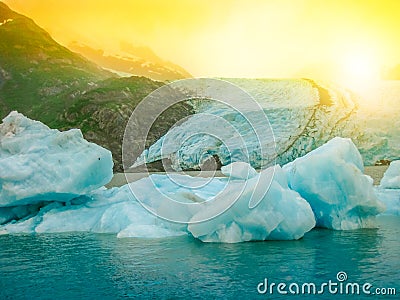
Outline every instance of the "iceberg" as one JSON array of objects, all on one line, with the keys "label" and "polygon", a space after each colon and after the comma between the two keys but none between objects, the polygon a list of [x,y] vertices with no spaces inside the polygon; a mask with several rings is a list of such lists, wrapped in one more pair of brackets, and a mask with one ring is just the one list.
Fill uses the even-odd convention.
[{"label": "iceberg", "polygon": [[384,211],[385,208],[375,195],[372,178],[363,174],[363,164],[361,156],[359,152],[351,140],[337,137],[320,147],[284,166],[283,168],[287,175],[289,187],[296,191],[305,199],[310,203],[315,215],[317,226],[339,230],[345,230],[370,227],[375,227],[375,216]]},{"label": "iceberg", "polygon": [[228,177],[235,179],[248,179],[257,176],[258,172],[247,163],[243,162],[235,162],[226,166],[222,166],[221,170],[222,174]]},{"label": "iceberg", "polygon": [[381,202],[386,206],[386,210],[381,214],[386,215],[395,215],[400,216],[400,189],[385,189],[379,186],[375,187],[375,191],[376,195]]},{"label": "iceberg", "polygon": [[[97,189],[110,181],[113,175],[112,170],[113,165],[111,152],[95,144],[89,142],[84,139],[80,130],[74,129],[64,132],[49,128],[42,123],[30,119],[17,112],[13,111],[5,118],[0,126],[0,207],[12,207],[25,205],[40,204],[47,201],[57,201],[66,202]],[[0,218],[9,219],[11,214],[20,215],[25,213],[16,213],[9,209],[1,209]],[[8,217],[4,217],[7,213]]]},{"label": "iceberg", "polygon": [[[205,242],[221,242],[230,243],[259,240],[292,240],[300,238],[315,226],[315,219],[310,206],[297,192],[289,189],[285,175],[279,165],[262,171],[249,179],[233,180],[220,195],[217,202],[212,204],[204,203],[204,209],[194,214],[188,226],[188,231],[195,237]],[[215,217],[203,222],[195,222],[204,219],[210,214],[210,210],[221,211],[220,206],[230,206],[221,214],[214,213]],[[239,194],[232,205],[230,197]]]},{"label": "iceberg", "polygon": [[[137,237],[156,238],[189,234],[205,242],[222,242],[233,243],[246,241],[271,239],[283,240],[298,239],[315,226],[315,219],[310,206],[298,193],[289,189],[283,171],[278,166],[263,171],[249,179],[213,178],[210,184],[209,178],[201,179],[202,187],[196,187],[200,179],[185,175],[174,175],[173,180],[167,175],[155,174],[119,188],[97,190],[87,195],[76,198],[66,204],[59,202],[49,203],[19,222],[10,222],[0,227],[1,233],[38,233],[73,232],[80,231],[102,233],[115,233],[119,237]],[[181,204],[190,204],[180,210],[178,205],[174,208],[164,201],[156,202],[158,216],[145,209],[147,203],[154,203],[157,193],[169,197]],[[188,220],[187,223],[167,221],[161,218],[166,209],[170,218]],[[143,196],[142,203],[136,199],[135,195]],[[176,188],[176,180],[181,186],[186,183],[186,187]],[[245,169],[249,167],[239,166]]]},{"label": "iceberg", "polygon": [[[27,217],[17,222],[10,222],[0,227],[0,232],[7,233],[43,233],[76,232],[113,233],[117,234],[121,233],[121,237],[133,236],[133,228],[136,228],[136,234],[139,228],[143,229],[138,236],[147,236],[151,233],[154,236],[154,228],[159,228],[162,233],[166,231],[163,227],[161,220],[147,212],[133,196],[127,185],[120,188],[106,189],[99,189],[87,195],[78,197],[72,200],[68,203],[54,202],[49,203]],[[173,230],[169,235],[180,235],[185,233],[177,231],[172,234]]]},{"label": "iceberg", "polygon": [[283,167],[276,165],[257,171],[249,163],[237,161],[222,167],[222,174],[227,177],[195,177],[176,173],[154,174],[118,188],[108,189],[102,186],[109,181],[112,175],[112,159],[109,151],[84,140],[79,129],[62,132],[51,129],[39,122],[33,121],[13,111],[0,126],[0,234],[29,233],[88,232],[116,234],[120,238],[134,237],[143,238],[154,238],[189,235],[206,242],[216,242],[233,243],[250,241],[299,239],[316,226],[338,229],[351,229],[374,226],[374,217],[385,209],[378,200],[372,186],[372,179],[363,174],[363,162],[360,154],[350,139],[335,138],[317,149]]},{"label": "iceberg", "polygon": [[258,173],[246,163],[232,163],[223,170],[228,177],[224,178],[197,178],[186,175],[174,174],[165,175],[153,174],[148,177],[132,183],[129,186],[135,196],[149,212],[158,217],[175,224],[175,228],[167,227],[165,229],[184,231],[205,242],[221,242],[232,243],[248,241],[273,239],[282,240],[298,239],[315,226],[315,219],[310,206],[298,193],[289,189],[285,175],[279,166],[272,167]]},{"label": "iceberg", "polygon": [[380,184],[380,187],[386,189],[400,189],[400,160],[396,160],[398,161],[392,161],[389,166],[389,167],[384,174]]},{"label": "iceberg", "polygon": [[385,204],[386,208],[385,212],[382,214],[389,215],[400,215],[400,160],[391,162],[389,167],[384,174],[384,175],[379,186],[374,189],[378,198]]}]

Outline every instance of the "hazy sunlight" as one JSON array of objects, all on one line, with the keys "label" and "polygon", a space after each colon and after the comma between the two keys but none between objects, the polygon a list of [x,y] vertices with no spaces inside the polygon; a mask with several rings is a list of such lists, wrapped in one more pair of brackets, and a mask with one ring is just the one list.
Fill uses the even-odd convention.
[{"label": "hazy sunlight", "polygon": [[[148,46],[158,55],[183,67],[195,76],[238,77],[307,77],[317,79],[349,79],[352,86],[363,84],[379,75],[379,70],[384,67],[393,67],[399,62],[400,44],[398,37],[400,25],[400,1],[394,0],[367,1],[351,0],[297,0],[246,0],[196,1],[174,0],[167,1],[159,0],[150,1],[144,0],[127,1],[123,0],[89,0],[85,1],[71,0],[32,0],[28,1],[14,0],[3,0],[12,8],[31,17],[60,43],[67,46],[73,40],[107,52],[118,54],[120,42],[127,42],[137,46]],[[380,55],[370,55],[371,48]]]},{"label": "hazy sunlight", "polygon": [[379,80],[380,71],[379,65],[376,59],[372,54],[365,52],[358,51],[356,52],[347,53],[343,59],[342,63],[342,67],[343,77],[341,81],[350,88],[357,90],[368,88],[372,84]]}]

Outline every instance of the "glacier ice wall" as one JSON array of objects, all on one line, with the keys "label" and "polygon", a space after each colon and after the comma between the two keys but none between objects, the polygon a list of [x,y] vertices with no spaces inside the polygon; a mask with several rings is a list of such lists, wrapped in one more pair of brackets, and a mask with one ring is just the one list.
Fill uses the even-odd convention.
[{"label": "glacier ice wall", "polygon": [[[338,92],[330,96],[329,102],[322,105],[318,88],[308,80],[264,80],[228,79],[231,83],[236,84],[252,95],[262,108],[269,119],[274,135],[274,139],[269,137],[265,139],[255,134],[253,129],[264,125],[265,121],[261,119],[257,122],[249,124],[241,112],[215,102],[200,102],[196,108],[199,114],[193,116],[183,123],[173,128],[140,156],[135,164],[136,165],[168,158],[172,163],[172,167],[177,170],[184,169],[199,169],[205,161],[212,156],[217,155],[223,166],[235,161],[249,161],[253,167],[258,168],[270,166],[276,163],[282,165],[309,152],[335,136],[335,128],[350,117],[356,106],[350,97]],[[261,154],[260,148],[270,150],[265,156]],[[206,115],[217,116],[207,119]],[[235,130],[229,130],[230,125]],[[197,130],[201,134],[194,134]],[[168,140],[175,141],[168,144]]]},{"label": "glacier ice wall", "polygon": [[[377,161],[383,159],[395,159],[400,157],[400,104],[400,84],[392,83],[383,85],[370,95],[380,105],[366,106],[363,98],[336,86],[322,86],[310,80],[296,79],[274,80],[252,79],[227,79],[247,91],[262,107],[270,122],[275,138],[258,139],[251,127],[266,126],[262,121],[250,125],[240,113],[218,103],[200,101],[196,107],[197,113],[181,124],[174,127],[163,137],[143,152],[133,166],[139,166],[145,163],[168,159],[175,170],[188,169],[200,169],[207,160],[217,156],[223,166],[235,161],[248,161],[254,168],[263,168],[277,163],[282,165],[304,155],[335,137],[339,136],[351,138],[358,148],[366,165],[372,165]],[[261,155],[260,148],[272,150]],[[216,117],[205,120],[205,113]],[[234,129],[228,131],[226,123]],[[213,134],[201,134],[208,131]],[[276,142],[276,152],[273,146]],[[174,143],[167,143],[168,139]]]}]

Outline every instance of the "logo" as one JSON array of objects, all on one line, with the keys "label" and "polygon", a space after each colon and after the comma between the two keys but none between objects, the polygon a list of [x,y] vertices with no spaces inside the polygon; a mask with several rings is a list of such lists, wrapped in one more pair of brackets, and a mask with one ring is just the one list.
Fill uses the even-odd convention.
[{"label": "logo", "polygon": [[[147,96],[137,105],[129,119],[124,134],[122,150],[125,174],[127,178],[133,167],[142,167],[144,173],[151,175],[146,164],[151,160],[161,162],[166,172],[162,187],[155,176],[150,176],[146,189],[139,188],[133,184],[129,185],[132,193],[145,209],[163,219],[178,223],[197,223],[212,219],[228,210],[241,196],[248,186],[248,180],[241,180],[239,188],[236,180],[234,189],[231,184],[232,179],[229,175],[224,186],[208,198],[197,195],[199,191],[215,183],[214,179],[217,173],[218,163],[225,165],[236,161],[245,162],[260,161],[262,166],[275,165],[276,147],[273,132],[266,114],[260,104],[249,94],[237,86],[224,80],[201,78],[176,81],[161,87]],[[181,103],[189,103],[196,113],[180,120],[163,136],[153,146],[149,147],[148,138],[155,125],[166,112],[170,112]],[[210,162],[213,167],[207,173],[207,178],[202,178],[202,173],[192,182],[186,177],[177,175],[177,171],[186,170],[188,166],[197,165],[203,173],[202,165]],[[249,208],[255,208],[267,193],[274,176],[269,176],[267,181],[259,182],[265,192],[253,196]],[[134,155],[135,148],[143,151],[140,156]],[[162,188],[169,185],[169,193]],[[167,160],[171,165],[166,165]]]},{"label": "logo", "polygon": [[302,295],[332,294],[333,295],[358,295],[362,294],[367,295],[396,295],[396,289],[392,287],[387,288],[383,287],[378,287],[374,288],[372,284],[368,282],[363,283],[351,282],[347,282],[348,277],[346,272],[341,271],[336,274],[336,280],[330,280],[326,282],[319,283],[307,282],[300,283],[296,282],[270,282],[267,277],[257,285],[257,292],[260,294]]}]

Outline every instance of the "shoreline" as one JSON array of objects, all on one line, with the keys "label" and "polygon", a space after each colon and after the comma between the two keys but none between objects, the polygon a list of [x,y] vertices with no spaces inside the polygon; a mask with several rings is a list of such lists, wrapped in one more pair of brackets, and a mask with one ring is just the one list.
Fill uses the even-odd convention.
[{"label": "shoreline", "polygon": [[[133,182],[146,177],[150,174],[166,174],[166,172],[139,172],[137,173],[115,173],[112,179],[109,183],[105,185],[108,188],[119,187],[129,182]],[[373,180],[375,185],[379,185],[382,178],[385,172],[389,166],[364,166],[364,174],[369,175]],[[187,171],[185,172],[173,172],[177,174],[188,175],[195,177],[225,177],[220,171]]]}]

